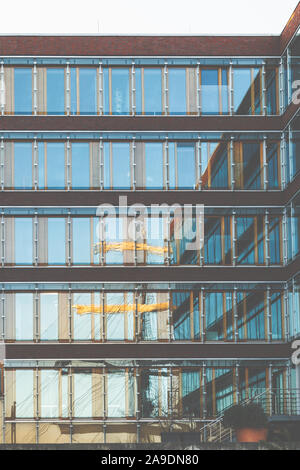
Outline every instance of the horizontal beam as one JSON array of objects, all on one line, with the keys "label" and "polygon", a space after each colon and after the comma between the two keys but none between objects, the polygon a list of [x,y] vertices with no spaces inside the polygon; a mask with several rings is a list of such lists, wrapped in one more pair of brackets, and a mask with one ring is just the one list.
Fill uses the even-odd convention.
[{"label": "horizontal beam", "polygon": [[123,266],[59,267],[7,267],[1,268],[1,277],[0,282],[37,282],[63,282],[67,283],[74,282],[169,282],[200,282],[204,281],[209,282],[214,282],[218,281],[225,282],[262,282],[266,283],[279,282],[284,282],[288,280],[299,272],[299,259],[295,259],[292,263],[284,267],[230,266],[154,266]]},{"label": "horizontal beam", "polygon": [[6,360],[20,359],[24,360],[33,359],[51,359],[55,360],[64,359],[87,359],[91,360],[102,359],[120,359],[124,360],[129,359],[172,359],[176,360],[189,359],[214,359],[225,358],[236,359],[240,358],[249,359],[287,359],[291,357],[291,349],[289,343],[250,344],[240,343],[223,343],[194,343],[186,344],[166,343],[138,344],[108,343],[104,344],[98,343],[90,344],[86,343],[74,344],[59,343],[51,344],[6,344]]}]

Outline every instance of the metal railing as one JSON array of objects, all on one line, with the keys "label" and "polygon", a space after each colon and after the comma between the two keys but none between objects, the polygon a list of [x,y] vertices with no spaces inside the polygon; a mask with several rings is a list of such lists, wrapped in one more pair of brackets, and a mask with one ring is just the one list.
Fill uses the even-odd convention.
[{"label": "metal railing", "polygon": [[[300,389],[291,389],[287,390],[277,389],[266,389],[255,388],[247,390],[247,397],[238,403],[244,405],[252,403],[261,405],[265,412],[269,416],[276,415],[295,416],[300,415]],[[213,420],[200,429],[200,442],[221,442],[228,441],[232,442],[234,438],[234,431],[230,428],[225,428],[222,423],[224,412],[232,406],[231,404],[223,409],[217,416],[215,420]]]}]

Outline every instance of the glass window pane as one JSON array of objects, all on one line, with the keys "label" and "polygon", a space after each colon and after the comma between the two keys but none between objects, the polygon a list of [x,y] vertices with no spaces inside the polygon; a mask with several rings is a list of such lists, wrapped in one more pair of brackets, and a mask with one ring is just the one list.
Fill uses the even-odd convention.
[{"label": "glass window pane", "polygon": [[65,94],[64,90],[65,76],[63,68],[48,68],[47,71],[47,114],[53,114],[51,115],[60,114],[64,114],[65,108]]},{"label": "glass window pane", "polygon": [[33,260],[33,223],[32,218],[15,218],[15,264],[32,264]]},{"label": "glass window pane", "polygon": [[65,189],[65,147],[64,143],[47,143],[47,187],[50,189]]},{"label": "glass window pane", "polygon": [[161,69],[152,69],[144,68],[144,110],[145,114],[162,114],[162,76]]},{"label": "glass window pane", "polygon": [[125,373],[122,371],[119,372],[109,373],[107,378],[108,392],[108,400],[107,409],[108,417],[125,417],[125,396],[126,398],[125,389]]},{"label": "glass window pane", "polygon": [[129,69],[125,68],[119,69],[111,68],[111,82],[112,110],[112,114],[129,114]]},{"label": "glass window pane", "polygon": [[66,222],[64,218],[49,218],[48,221],[48,264],[65,264],[66,260],[66,251],[65,228]]},{"label": "glass window pane", "polygon": [[90,115],[97,114],[97,73],[96,69],[88,68],[79,68],[79,84],[80,114],[85,114]]},{"label": "glass window pane", "polygon": [[92,373],[82,373],[76,372],[74,375],[74,416],[79,418],[82,417],[92,417]]},{"label": "glass window pane", "polygon": [[[91,318],[93,314],[89,313],[79,314],[77,309],[75,308],[73,309],[74,315],[74,329],[73,334],[74,340],[91,340]],[[91,299],[91,293],[77,293],[73,295],[73,305],[82,306],[89,306],[92,304]],[[96,314],[95,317],[101,316]]]},{"label": "glass window pane", "polygon": [[195,177],[196,179],[195,170],[195,146],[190,144],[177,144],[177,154],[178,176],[178,189],[193,189],[195,186]]},{"label": "glass window pane", "polygon": [[168,73],[168,78],[169,100],[169,114],[186,114],[186,72],[185,68],[169,68]]},{"label": "glass window pane", "polygon": [[91,243],[90,230],[90,218],[72,218],[73,228],[73,264],[90,264]]},{"label": "glass window pane", "polygon": [[202,114],[219,114],[219,98],[218,75],[218,69],[206,69],[208,70],[203,69],[201,73],[201,79],[202,101]]},{"label": "glass window pane", "polygon": [[235,113],[240,114],[251,114],[251,98],[250,94],[251,76],[251,69],[233,68],[234,86],[234,109]]},{"label": "glass window pane", "polygon": [[15,189],[32,189],[32,143],[14,143],[14,185]]},{"label": "glass window pane", "polygon": [[33,340],[33,294],[27,293],[16,293],[15,296],[16,320],[16,340]]},{"label": "glass window pane", "polygon": [[70,103],[71,107],[70,112],[73,115],[77,114],[77,69],[73,67],[71,68],[70,69]]},{"label": "glass window pane", "polygon": [[163,189],[163,148],[162,144],[158,143],[145,143],[145,155],[146,177],[146,189]]},{"label": "glass window pane", "polygon": [[16,371],[16,418],[32,418],[34,415],[34,408],[33,385],[33,370],[20,369]]},{"label": "glass window pane", "polygon": [[45,189],[45,143],[43,142],[39,142],[38,145],[38,185],[39,189]]},{"label": "glass window pane", "polygon": [[86,189],[90,187],[90,166],[89,143],[72,143],[72,189]]},{"label": "glass window pane", "polygon": [[110,102],[109,95],[110,91],[109,80],[109,69],[107,68],[103,68],[103,113],[107,115],[108,114],[110,113],[110,108],[109,104]]},{"label": "glass window pane", "polygon": [[[117,313],[107,313],[106,317],[107,333],[107,339],[112,341],[125,340],[125,317],[124,313]],[[120,306],[125,306],[126,302],[123,293],[107,293],[106,298],[106,302],[108,310],[110,306],[117,308],[116,309]]]},{"label": "glass window pane", "polygon": [[14,100],[15,114],[32,114],[32,68],[14,68]]},{"label": "glass window pane", "polygon": [[142,92],[143,94],[142,85],[142,69],[140,68],[136,68],[135,71],[135,106],[136,106],[135,110],[136,114],[142,114]]},{"label": "glass window pane", "polygon": [[130,168],[130,144],[124,143],[112,143],[112,185],[114,189],[130,189],[131,185]]},{"label": "glass window pane", "polygon": [[40,378],[41,380],[41,418],[55,418],[59,416],[59,392],[58,394],[59,386],[59,371],[55,370],[41,370]]},{"label": "glass window pane", "polygon": [[260,143],[243,143],[243,169],[244,189],[261,189],[261,174],[260,151]]},{"label": "glass window pane", "polygon": [[58,340],[58,293],[40,293],[40,336],[41,340]]}]

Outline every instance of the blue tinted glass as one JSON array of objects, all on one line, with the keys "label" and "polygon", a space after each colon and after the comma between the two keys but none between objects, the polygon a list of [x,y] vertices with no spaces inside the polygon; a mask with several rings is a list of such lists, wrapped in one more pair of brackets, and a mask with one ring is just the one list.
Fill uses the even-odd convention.
[{"label": "blue tinted glass", "polygon": [[278,145],[277,143],[267,144],[267,153],[268,175],[268,184],[270,189],[273,188],[278,188]]},{"label": "blue tinted glass", "polygon": [[129,114],[129,70],[125,68],[123,69],[111,69],[111,85],[112,107],[112,114]]},{"label": "blue tinted glass", "polygon": [[39,142],[38,145],[38,187],[41,189],[45,189],[45,146],[44,142]]},{"label": "blue tinted glass", "polygon": [[243,143],[243,163],[244,169],[243,167],[244,187],[246,189],[260,189],[261,185],[261,176],[260,153],[260,143]]},{"label": "blue tinted glass", "polygon": [[90,166],[89,147],[89,143],[73,143],[72,146],[72,188],[81,189],[85,189],[90,187]]},{"label": "blue tinted glass", "polygon": [[47,114],[64,114],[65,108],[64,86],[65,78],[64,73],[64,69],[57,68],[49,69],[47,71]]},{"label": "blue tinted glass", "polygon": [[32,143],[14,143],[14,185],[15,189],[32,189]]},{"label": "blue tinted glass", "polygon": [[15,298],[16,306],[15,304],[16,312],[16,340],[33,340],[33,294],[25,293],[16,293]]},{"label": "blue tinted glass", "polygon": [[73,226],[73,264],[90,264],[90,255],[91,251],[90,242],[91,239],[90,234],[90,218],[72,218]]},{"label": "blue tinted glass", "polygon": [[80,68],[79,73],[79,80],[80,86],[79,84],[80,108],[80,114],[97,114],[97,76],[96,69],[86,68]]},{"label": "blue tinted glass", "polygon": [[32,68],[14,68],[14,98],[15,114],[32,114]]},{"label": "blue tinted glass", "polygon": [[126,143],[112,143],[112,163],[113,189],[130,189],[131,185],[130,170],[130,145]]},{"label": "blue tinted glass", "polygon": [[146,176],[146,188],[149,189],[163,188],[163,149],[162,144],[158,143],[145,143],[145,154]]},{"label": "blue tinted glass", "polygon": [[70,111],[72,115],[76,114],[77,112],[77,75],[76,68],[71,68],[70,71]]},{"label": "blue tinted glass", "polygon": [[221,222],[218,218],[210,217],[206,217],[205,220],[205,264],[220,264],[222,260],[222,249],[221,245],[222,241],[221,236]]},{"label": "blue tinted glass", "polygon": [[178,188],[183,189],[193,189],[195,184],[195,146],[188,144],[177,144],[177,154],[178,176]]},{"label": "blue tinted glass", "polygon": [[161,69],[150,69],[144,68],[144,110],[145,114],[161,114],[162,110],[162,78]]},{"label": "blue tinted glass", "polygon": [[108,114],[110,113],[110,109],[109,102],[110,101],[109,96],[110,89],[109,84],[109,70],[108,68],[104,68],[103,71],[103,112],[104,114]]},{"label": "blue tinted glass", "polygon": [[201,73],[201,79],[202,101],[202,114],[219,114],[219,98],[218,75],[218,70],[209,69],[207,70],[203,69]]},{"label": "blue tinted glass", "polygon": [[15,218],[15,264],[32,264],[33,260],[33,222],[31,218]]},{"label": "blue tinted glass", "polygon": [[64,218],[48,218],[48,264],[65,264],[66,258],[66,252],[65,229],[65,225],[66,223]]},{"label": "blue tinted glass", "polygon": [[47,143],[47,187],[51,189],[65,189],[65,148],[64,143]]},{"label": "blue tinted glass", "polygon": [[254,241],[254,217],[236,217],[237,248],[238,264],[254,264],[255,260],[255,254],[254,250],[255,246]]},{"label": "blue tinted glass", "polygon": [[251,75],[251,69],[239,69],[237,68],[233,70],[234,82],[234,111],[239,114],[243,114],[245,106],[243,102],[247,101],[246,102],[246,108],[249,108],[245,114],[249,114],[250,102],[250,97]]},{"label": "blue tinted glass", "polygon": [[169,68],[168,75],[169,100],[169,114],[186,114],[186,70],[177,68]]}]

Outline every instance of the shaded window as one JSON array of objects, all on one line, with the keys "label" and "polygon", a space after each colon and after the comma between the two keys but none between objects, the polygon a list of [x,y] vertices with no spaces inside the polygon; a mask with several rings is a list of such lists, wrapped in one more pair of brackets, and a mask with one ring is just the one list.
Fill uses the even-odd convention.
[{"label": "shaded window", "polygon": [[72,218],[73,230],[73,264],[90,264],[91,247],[90,222],[90,218]]},{"label": "shaded window", "polygon": [[19,217],[15,219],[15,264],[31,265],[33,262],[33,222],[32,218],[19,218]]},{"label": "shaded window", "polygon": [[163,149],[162,144],[158,143],[145,143],[145,156],[146,178],[146,189],[163,189]]},{"label": "shaded window", "polygon": [[40,293],[40,340],[58,340],[58,293]]},{"label": "shaded window", "polygon": [[34,417],[34,407],[33,384],[33,370],[19,369],[16,372],[16,418],[30,418]]},{"label": "shaded window", "polygon": [[88,68],[79,68],[79,90],[80,110],[80,114],[93,115],[97,114],[97,73],[96,69]]},{"label": "shaded window", "polygon": [[32,189],[32,143],[14,143],[14,185],[15,189]]},{"label": "shaded window", "polygon": [[16,312],[16,340],[22,340],[20,341],[29,340],[33,340],[33,294],[27,293],[16,293],[15,298],[16,306],[15,304]]},{"label": "shaded window", "polygon": [[65,93],[64,89],[65,85],[65,78],[64,69],[60,68],[48,68],[47,71],[47,114],[53,114],[51,115],[60,114],[64,114],[65,110]]},{"label": "shaded window", "polygon": [[186,68],[169,68],[168,73],[168,80],[169,114],[186,114]]},{"label": "shaded window", "polygon": [[65,264],[66,260],[66,249],[65,232],[65,228],[66,222],[64,218],[49,218],[48,221],[48,264]]},{"label": "shaded window", "polygon": [[72,188],[77,189],[88,189],[90,186],[90,164],[89,143],[72,143]]},{"label": "shaded window", "polygon": [[112,68],[111,71],[111,94],[112,104],[111,102],[112,110],[112,114],[129,114],[129,69],[125,68],[116,69]]},{"label": "shaded window", "polygon": [[52,189],[65,189],[65,147],[64,143],[47,143],[47,188]]},{"label": "shaded window", "polygon": [[14,102],[15,114],[32,114],[32,68],[14,68]]}]

